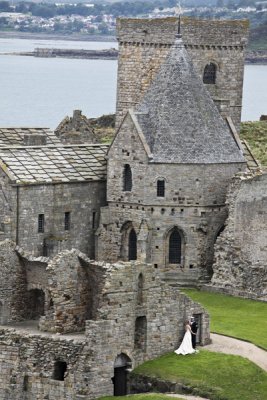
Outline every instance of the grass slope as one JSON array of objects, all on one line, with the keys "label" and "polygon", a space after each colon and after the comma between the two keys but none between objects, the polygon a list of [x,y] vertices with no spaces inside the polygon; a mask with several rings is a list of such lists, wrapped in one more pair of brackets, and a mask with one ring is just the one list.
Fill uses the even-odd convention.
[{"label": "grass slope", "polygon": [[[175,397],[167,396],[163,394],[149,393],[144,393],[146,394],[129,395],[127,396],[127,400],[169,400],[173,399],[178,400],[182,400],[181,398],[177,397]],[[126,397],[122,396],[124,397],[118,396],[111,396],[107,397],[104,397],[100,399],[103,400],[107,400],[122,399]]]},{"label": "grass slope", "polygon": [[183,292],[196,301],[202,304],[206,308],[210,315],[211,331],[214,332],[235,337],[249,341],[267,350],[267,304],[263,302],[233,297],[215,293],[204,292],[193,289],[184,289]]},{"label": "grass slope", "polygon": [[183,356],[178,356],[173,353],[169,353],[157,359],[145,363],[135,369],[133,373],[154,377],[171,381],[176,381],[184,385],[192,388],[193,393],[203,397],[207,397],[212,400],[266,400],[267,386],[267,373],[246,359],[236,356],[228,355],[201,350],[198,354]]},{"label": "grass slope", "polygon": [[254,122],[245,122],[241,123],[240,137],[248,142],[253,154],[257,160],[259,160],[263,167],[267,167],[267,121],[256,121]]}]

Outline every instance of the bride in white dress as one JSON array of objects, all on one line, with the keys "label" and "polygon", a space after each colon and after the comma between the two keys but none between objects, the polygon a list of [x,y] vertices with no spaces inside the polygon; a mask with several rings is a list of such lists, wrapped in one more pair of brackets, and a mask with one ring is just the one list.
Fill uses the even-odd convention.
[{"label": "bride in white dress", "polygon": [[181,355],[192,354],[196,352],[196,351],[192,346],[192,342],[191,338],[193,333],[192,333],[189,321],[186,321],[185,327],[185,331],[186,331],[182,342],[178,349],[176,350],[175,351],[176,354],[183,354]]}]

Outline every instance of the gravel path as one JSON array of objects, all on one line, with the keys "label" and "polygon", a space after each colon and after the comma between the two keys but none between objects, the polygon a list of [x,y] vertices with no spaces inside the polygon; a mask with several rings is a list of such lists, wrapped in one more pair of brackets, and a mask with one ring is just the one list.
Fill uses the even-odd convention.
[{"label": "gravel path", "polygon": [[229,337],[221,335],[215,334],[211,334],[211,338],[212,342],[211,344],[204,347],[207,350],[228,354],[238,355],[248,359],[260,367],[267,372],[267,352],[250,343]]},{"label": "gravel path", "polygon": [[[229,337],[212,333],[211,336],[212,343],[204,347],[205,351],[206,350],[228,354],[238,355],[248,359],[254,363],[267,372],[267,352],[250,343]],[[182,399],[189,400],[208,400],[208,399],[190,395],[168,394],[168,396],[175,397]]]}]

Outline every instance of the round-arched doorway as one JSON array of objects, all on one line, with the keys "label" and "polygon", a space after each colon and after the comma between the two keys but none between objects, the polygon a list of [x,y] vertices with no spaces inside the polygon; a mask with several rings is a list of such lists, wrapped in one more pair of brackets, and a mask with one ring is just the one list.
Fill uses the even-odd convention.
[{"label": "round-arched doorway", "polygon": [[127,375],[132,364],[131,360],[126,354],[122,353],[116,357],[114,364],[114,376],[112,380],[114,385],[114,396],[123,396],[127,394]]}]

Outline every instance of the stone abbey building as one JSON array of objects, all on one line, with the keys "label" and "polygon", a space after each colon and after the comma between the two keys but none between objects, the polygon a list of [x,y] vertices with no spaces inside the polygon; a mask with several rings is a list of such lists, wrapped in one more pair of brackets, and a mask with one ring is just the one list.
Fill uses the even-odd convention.
[{"label": "stone abbey building", "polygon": [[[118,24],[119,55],[116,134],[110,146],[98,143],[94,130],[80,112],[74,112],[73,118],[65,118],[55,132],[39,128],[0,128],[0,229],[0,275],[0,398],[4,400],[88,400],[104,395],[121,395],[130,390],[129,372],[140,363],[175,349],[182,338],[184,321],[193,314],[199,321],[198,344],[203,345],[209,342],[209,317],[206,311],[183,294],[178,287],[185,285],[205,285],[236,294],[264,298],[266,294],[266,175],[260,173],[258,164],[238,135],[241,114],[244,50],[247,40],[248,26],[246,21],[204,21],[187,18],[182,19],[183,40],[178,33],[178,20],[173,18],[155,20],[119,19]],[[250,235],[251,246],[244,251],[241,244],[248,239],[237,230],[249,223],[257,237]],[[214,244],[218,237],[217,244],[214,263]],[[251,209],[248,219],[243,212]]]}]

